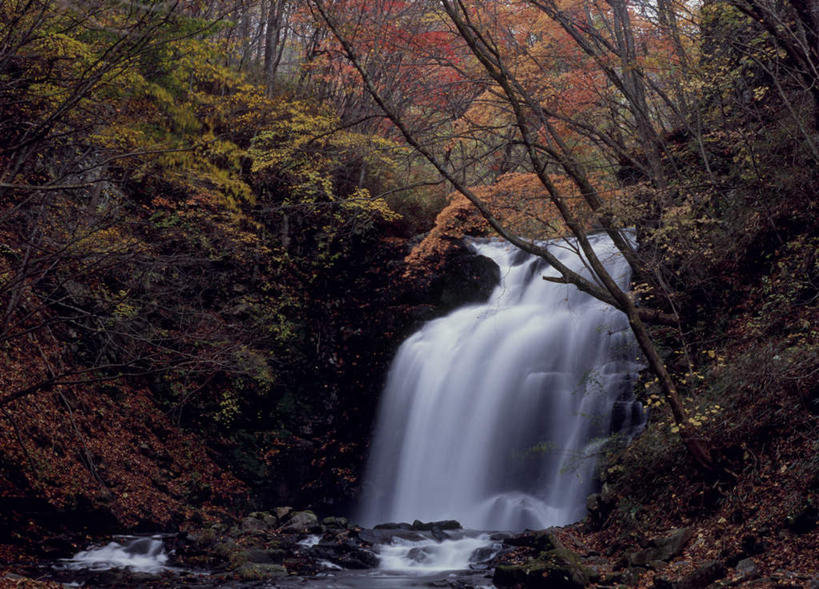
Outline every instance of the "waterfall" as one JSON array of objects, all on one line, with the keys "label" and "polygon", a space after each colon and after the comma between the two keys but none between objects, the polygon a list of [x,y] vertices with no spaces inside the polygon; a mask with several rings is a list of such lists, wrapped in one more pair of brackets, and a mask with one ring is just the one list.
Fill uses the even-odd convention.
[{"label": "waterfall", "polygon": [[[570,286],[546,282],[541,277],[558,273],[542,261],[500,241],[486,240],[471,243],[476,252],[494,260],[501,269],[501,281],[485,304],[462,308],[426,324],[401,345],[389,373],[380,408],[362,496],[359,519],[365,525],[394,521],[455,519],[472,529],[518,530],[568,524],[583,518],[586,498],[594,486],[595,455],[605,438],[615,431],[630,435],[642,425],[642,408],[629,396],[639,365],[637,349],[624,314]],[[616,281],[626,288],[631,270],[606,235],[592,236],[594,249]],[[589,277],[583,262],[568,241],[550,243],[549,247],[564,264]]]}]

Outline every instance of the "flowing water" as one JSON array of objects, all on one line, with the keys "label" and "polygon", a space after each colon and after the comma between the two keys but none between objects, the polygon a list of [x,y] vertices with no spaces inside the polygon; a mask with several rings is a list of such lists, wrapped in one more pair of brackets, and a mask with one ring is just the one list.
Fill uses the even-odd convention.
[{"label": "flowing water", "polygon": [[155,574],[172,569],[166,566],[168,557],[161,535],[149,537],[129,536],[120,536],[103,546],[92,547],[78,553],[73,558],[64,560],[64,568],[71,570],[81,570],[104,571],[115,569],[126,569],[133,572]]},{"label": "flowing water", "polygon": [[[541,277],[558,273],[540,260],[499,241],[474,242],[476,253],[492,258],[501,269],[501,281],[486,304],[466,307],[428,323],[401,345],[388,376],[370,458],[359,520],[366,525],[392,521],[456,519],[469,528],[488,530],[518,530],[568,524],[583,517],[586,496],[593,490],[595,454],[613,431],[630,435],[642,422],[642,409],[630,400],[630,392],[639,364],[635,344],[624,314],[570,286],[547,282]],[[593,236],[595,250],[622,288],[629,284],[629,268],[607,237]],[[589,277],[581,258],[571,249],[569,241],[549,246],[562,262]]]}]

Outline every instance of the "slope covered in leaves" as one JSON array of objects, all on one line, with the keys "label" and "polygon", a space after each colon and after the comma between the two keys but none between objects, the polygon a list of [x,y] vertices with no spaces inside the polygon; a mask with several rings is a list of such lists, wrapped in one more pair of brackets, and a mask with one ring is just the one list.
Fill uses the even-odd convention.
[{"label": "slope covered in leaves", "polygon": [[[158,2],[127,8],[117,3],[4,2],[0,17],[5,43],[0,51],[0,298],[1,302],[0,485],[2,543],[36,539],[35,529],[82,527],[91,531],[174,527],[183,519],[207,517],[248,503],[346,501],[354,488],[378,379],[405,319],[389,310],[388,276],[404,255],[401,240],[384,237],[398,217],[384,200],[370,195],[392,186],[396,145],[342,127],[332,108],[308,97],[272,97],[226,60],[220,25]],[[352,411],[367,406],[361,421]]]}]

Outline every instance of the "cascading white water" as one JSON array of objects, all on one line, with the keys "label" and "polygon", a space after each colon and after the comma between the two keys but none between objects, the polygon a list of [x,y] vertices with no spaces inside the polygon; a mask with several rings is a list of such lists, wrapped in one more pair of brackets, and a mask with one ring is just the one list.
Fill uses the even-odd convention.
[{"label": "cascading white water", "polygon": [[[570,286],[546,282],[541,277],[558,273],[543,262],[504,243],[489,240],[472,244],[478,253],[492,258],[501,269],[501,281],[486,304],[466,307],[428,323],[401,345],[391,368],[382,401],[362,498],[360,521],[366,525],[392,521],[456,519],[472,529],[518,530],[568,524],[581,518],[594,478],[594,453],[612,430],[630,433],[642,422],[642,408],[627,400],[639,363],[633,337],[623,314]],[[593,236],[594,249],[621,286],[627,287],[631,270],[606,236]],[[581,259],[565,241],[548,246],[562,262],[589,277]],[[617,417],[611,413],[621,398]]]},{"label": "cascading white water", "polygon": [[77,570],[86,569],[100,571],[120,568],[142,573],[157,574],[167,569],[166,565],[168,558],[161,536],[146,537],[126,536],[119,536],[117,541],[112,541],[104,546],[94,547],[78,553],[72,558],[64,561],[66,568]]}]

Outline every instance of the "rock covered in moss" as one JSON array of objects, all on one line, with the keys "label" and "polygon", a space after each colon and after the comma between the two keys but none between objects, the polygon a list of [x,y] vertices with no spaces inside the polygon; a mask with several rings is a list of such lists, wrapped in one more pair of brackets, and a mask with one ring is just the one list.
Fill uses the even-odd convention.
[{"label": "rock covered in moss", "polygon": [[541,553],[539,557],[518,565],[500,565],[496,567],[493,577],[493,584],[500,589],[519,586],[534,589],[581,589],[589,585],[592,575],[591,571],[581,564],[578,557],[570,551],[564,549]]},{"label": "rock covered in moss", "polygon": [[322,525],[330,529],[345,529],[349,527],[349,522],[347,518],[343,517],[326,517],[322,519]]},{"label": "rock covered in moss", "polygon": [[246,563],[235,570],[236,574],[242,581],[252,581],[263,580],[275,577],[285,576],[289,573],[285,567],[277,564],[257,563]]},{"label": "rock covered in moss", "polygon": [[496,567],[493,577],[493,584],[500,589],[520,586],[533,589],[578,589],[588,586],[595,575],[594,571],[583,564],[580,556],[564,546],[550,530],[526,532],[503,541],[508,546],[532,548],[539,551],[537,558],[532,558],[521,564],[501,564]]},{"label": "rock covered in moss", "polygon": [[295,511],[286,518],[280,530],[285,533],[320,533],[323,527],[319,523],[318,518],[313,511]]}]

